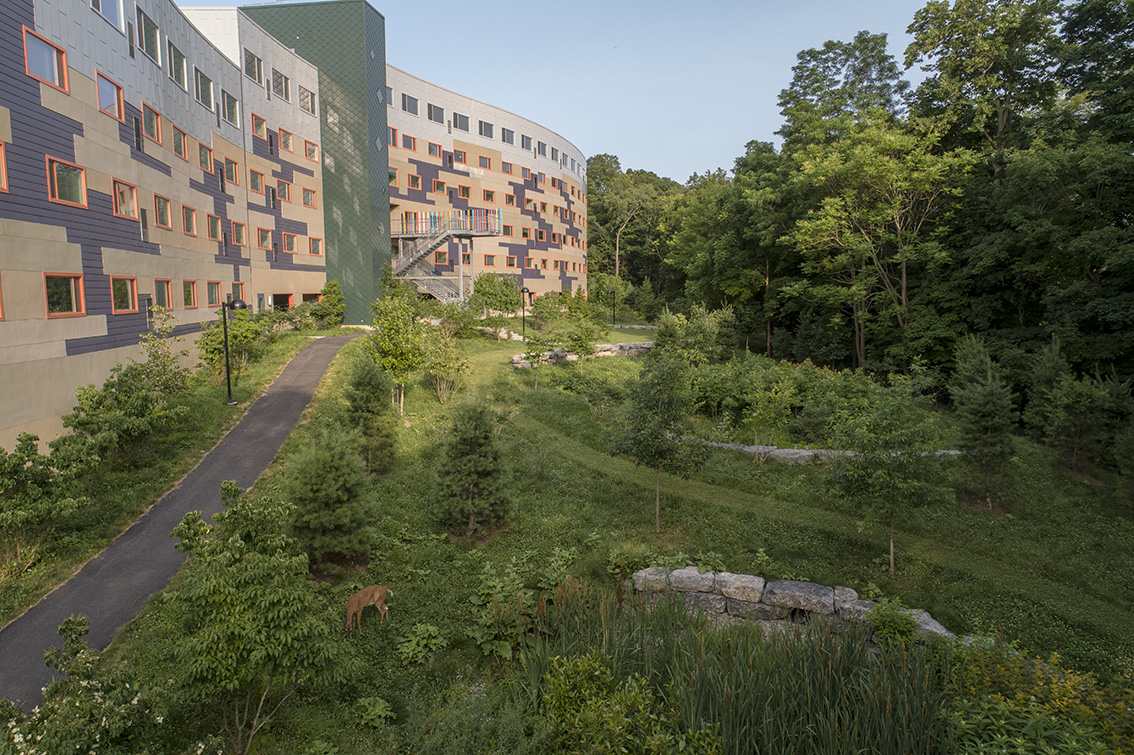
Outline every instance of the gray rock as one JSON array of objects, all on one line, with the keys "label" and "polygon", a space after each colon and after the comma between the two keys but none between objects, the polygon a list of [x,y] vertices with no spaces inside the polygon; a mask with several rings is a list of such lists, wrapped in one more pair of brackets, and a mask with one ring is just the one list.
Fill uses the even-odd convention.
[{"label": "gray rock", "polygon": [[731,615],[754,621],[767,621],[784,619],[789,615],[790,609],[785,607],[771,606],[761,603],[754,603],[736,599],[726,598],[726,611]]},{"label": "gray rock", "polygon": [[905,609],[902,613],[912,616],[918,624],[915,628],[915,632],[919,637],[928,638],[932,636],[939,636],[950,640],[955,639],[955,634],[951,632],[938,622],[926,611],[919,609]]},{"label": "gray rock", "polygon": [[641,592],[665,592],[668,588],[668,581],[669,569],[665,567],[651,567],[641,570],[633,574],[632,577],[635,590]]},{"label": "gray rock", "polygon": [[814,461],[817,457],[817,451],[806,449],[789,449],[777,448],[769,453],[767,458],[772,460],[790,464],[802,464]]},{"label": "gray rock", "polygon": [[839,617],[845,620],[867,621],[869,613],[877,604],[875,601],[852,600],[839,602],[837,606],[837,612]]},{"label": "gray rock", "polygon": [[755,603],[760,602],[765,586],[765,579],[755,576],[722,572],[716,574],[714,590],[727,598]]},{"label": "gray rock", "polygon": [[669,572],[669,584],[672,589],[683,592],[713,592],[714,575],[711,571],[701,575],[698,568],[694,566],[689,566]]},{"label": "gray rock", "polygon": [[688,592],[683,597],[686,608],[699,610],[710,613],[724,613],[726,608],[726,599],[722,596],[710,593],[694,592]]},{"label": "gray rock", "polygon": [[839,603],[844,602],[857,601],[859,597],[856,591],[851,588],[843,586],[836,586],[834,589],[836,604],[836,610]]},{"label": "gray rock", "polygon": [[766,585],[761,601],[769,605],[800,609],[820,614],[830,615],[835,613],[834,592],[833,588],[812,583],[793,580],[780,580]]}]

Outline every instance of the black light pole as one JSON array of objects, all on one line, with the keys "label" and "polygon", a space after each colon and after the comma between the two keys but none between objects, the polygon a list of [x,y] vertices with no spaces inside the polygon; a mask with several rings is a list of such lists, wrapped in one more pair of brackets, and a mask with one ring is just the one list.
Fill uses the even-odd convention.
[{"label": "black light pole", "polygon": [[522,298],[522,335],[526,335],[526,306],[527,298],[530,292],[527,286],[521,288]]},{"label": "black light pole", "polygon": [[239,299],[233,300],[231,293],[227,297],[227,301],[222,304],[222,319],[224,334],[226,368],[227,400],[227,404],[231,406],[236,405],[238,402],[233,399],[231,389],[231,376],[229,350],[229,344],[227,323],[229,310],[244,310],[247,306],[243,300]]},{"label": "black light pole", "polygon": [[616,318],[615,312],[616,304],[615,291],[612,289],[608,289],[608,294],[612,295],[611,296],[612,302],[612,327],[614,327]]}]

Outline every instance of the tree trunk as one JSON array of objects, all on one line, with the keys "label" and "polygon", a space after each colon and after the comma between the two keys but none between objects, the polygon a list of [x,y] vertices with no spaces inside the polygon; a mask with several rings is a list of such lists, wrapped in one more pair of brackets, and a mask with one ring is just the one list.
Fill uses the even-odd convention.
[{"label": "tree trunk", "polygon": [[890,574],[892,578],[895,574],[895,563],[894,540],[894,522],[892,519],[890,526]]},{"label": "tree trunk", "polygon": [[655,518],[655,529],[656,533],[660,533],[660,467],[655,470],[656,474],[656,495]]}]

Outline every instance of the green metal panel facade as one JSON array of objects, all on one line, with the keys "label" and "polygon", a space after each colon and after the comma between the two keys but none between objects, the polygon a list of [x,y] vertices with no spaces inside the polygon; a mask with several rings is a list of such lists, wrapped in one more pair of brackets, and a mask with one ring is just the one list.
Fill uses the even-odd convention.
[{"label": "green metal panel facade", "polygon": [[327,278],[341,281],[346,301],[345,323],[354,324],[371,321],[369,306],[379,294],[383,273],[391,259],[386,98],[385,18],[363,0],[334,0],[327,2],[250,6],[240,8],[256,23],[319,69],[321,139],[323,158],[323,208],[325,219]]}]

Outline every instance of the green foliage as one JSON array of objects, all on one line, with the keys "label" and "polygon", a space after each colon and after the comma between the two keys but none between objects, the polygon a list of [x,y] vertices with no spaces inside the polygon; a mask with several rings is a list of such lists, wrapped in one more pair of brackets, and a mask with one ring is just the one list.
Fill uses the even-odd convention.
[{"label": "green foliage", "polygon": [[355,706],[360,721],[363,725],[380,728],[394,721],[397,717],[386,700],[379,697],[360,698]]},{"label": "green foliage", "polygon": [[565,316],[560,294],[553,292],[547,292],[535,298],[530,307],[528,314],[535,329],[542,332],[548,331]]},{"label": "green foliage", "polygon": [[469,361],[460,355],[453,337],[447,335],[442,331],[436,331],[430,340],[429,353],[425,363],[425,373],[434,387],[439,402],[443,405],[448,404],[459,390],[469,371]]},{"label": "green foliage", "polygon": [[342,324],[345,312],[345,300],[341,283],[336,279],[330,279],[325,284],[321,292],[320,302],[314,314],[324,327],[328,327]]},{"label": "green foliage", "polygon": [[489,563],[483,567],[478,588],[469,600],[474,607],[473,623],[467,633],[486,656],[493,656],[508,661],[512,660],[515,649],[527,632],[532,620],[532,613],[535,603],[532,593],[524,585],[514,560],[501,570]]},{"label": "green foliage", "polygon": [[[267,345],[276,337],[270,313],[251,314],[248,309],[230,311],[228,318],[229,361],[233,385],[238,384],[241,376],[247,367],[257,359]],[[199,358],[210,368],[215,384],[220,384],[225,376],[225,347],[223,318],[226,310],[222,307],[217,313],[218,320],[204,327],[196,343]]]},{"label": "green foliage", "polygon": [[883,598],[869,613],[867,618],[872,630],[875,641],[885,649],[898,649],[907,647],[913,640],[917,621],[907,612],[899,599],[895,598]]},{"label": "green foliage", "polygon": [[426,360],[426,333],[424,325],[417,318],[416,296],[406,285],[388,280],[383,295],[373,303],[371,308],[374,314],[373,328],[370,343],[376,362],[396,384],[395,400],[400,412],[404,411],[405,386],[409,378]]},{"label": "green foliage", "polygon": [[19,533],[38,533],[47,522],[67,516],[86,501],[66,496],[67,487],[81,468],[73,465],[62,464],[58,456],[39,453],[38,436],[20,432],[15,448],[9,453],[0,448],[0,541],[5,541]]},{"label": "green foliage", "polygon": [[147,382],[166,396],[178,396],[185,392],[192,373],[189,369],[181,366],[181,358],[188,354],[187,350],[174,351],[175,345],[182,342],[182,338],[172,336],[176,325],[176,318],[165,308],[154,306],[152,310],[153,326],[141,336],[141,349],[146,358],[142,365]]},{"label": "green foliage", "polygon": [[734,336],[732,329],[735,325],[735,314],[728,308],[711,311],[696,304],[689,315],[665,313],[659,320],[655,342],[657,351],[673,353],[683,358],[693,365],[722,362],[730,356],[734,347]]},{"label": "green foliage", "polygon": [[392,380],[376,365],[371,354],[367,353],[360,356],[352,365],[349,380],[344,390],[344,397],[347,403],[347,425],[357,430],[367,471],[371,473],[384,474],[392,469],[397,443],[397,421],[389,398],[393,388]]},{"label": "green foliage", "polygon": [[414,625],[413,629],[398,642],[398,654],[407,664],[419,664],[434,656],[448,646],[448,641],[443,637],[439,628],[434,625],[418,623]]},{"label": "green foliage", "polygon": [[543,363],[546,359],[548,353],[561,347],[562,343],[559,333],[543,333],[534,329],[525,336],[523,358],[529,363],[533,381],[533,389],[538,389],[540,371]]},{"label": "green foliage", "polygon": [[956,358],[956,369],[950,389],[953,396],[960,437],[960,450],[968,452],[965,458],[968,465],[976,471],[981,479],[982,492],[991,509],[992,496],[998,481],[1002,478],[1012,454],[1012,432],[1016,425],[1017,415],[1011,393],[985,349],[983,341],[973,335],[959,341]]},{"label": "green foliage", "polygon": [[484,273],[477,276],[474,281],[473,288],[474,295],[488,310],[504,314],[512,314],[521,308],[522,297],[516,277]]},{"label": "green foliage", "polygon": [[485,405],[465,404],[455,409],[448,439],[444,444],[437,490],[438,513],[443,524],[468,536],[500,526],[506,519],[510,505],[501,467],[502,459],[495,436],[493,414]]},{"label": "green foliage", "polygon": [[578,367],[581,372],[584,362],[593,357],[596,351],[596,343],[606,332],[604,326],[598,324],[593,320],[584,316],[572,316],[565,320],[559,331],[564,346],[569,352],[578,355]]},{"label": "green foliage", "polygon": [[184,618],[184,639],[171,649],[185,676],[185,693],[201,707],[220,710],[233,752],[249,753],[255,736],[269,723],[300,686],[334,668],[330,642],[332,626],[320,609],[314,587],[307,581],[308,563],[306,556],[297,554],[298,544],[285,534],[292,515],[290,507],[269,499],[251,500],[233,482],[224,482],[220,491],[226,510],[215,516],[216,526],[208,525],[197,511],[188,513],[172,534],[179,539],[178,550],[188,554],[183,580],[169,598]]}]

